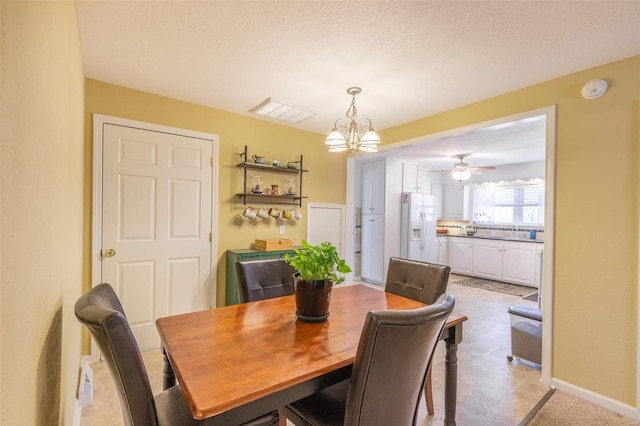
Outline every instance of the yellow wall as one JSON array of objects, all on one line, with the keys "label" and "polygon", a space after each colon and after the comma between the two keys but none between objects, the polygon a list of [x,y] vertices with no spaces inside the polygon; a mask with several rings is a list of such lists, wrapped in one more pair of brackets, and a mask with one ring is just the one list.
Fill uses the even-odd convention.
[{"label": "yellow wall", "polygon": [[[383,142],[391,143],[552,105],[557,105],[556,196],[556,223],[554,288],[552,376],[558,379],[635,407],[637,399],[638,249],[639,244],[640,144],[640,55],[625,60],[583,71],[380,132]],[[598,100],[584,100],[579,92],[585,83],[596,78],[604,78],[610,89]]]},{"label": "yellow wall", "polygon": [[82,290],[82,220],[83,146],[82,123],[84,82],[75,4],[70,2],[1,2],[0,3],[2,35],[1,89],[2,103],[1,122],[0,257],[1,397],[0,425],[44,425],[71,424],[80,362],[80,346],[81,326],[74,317],[73,305]]},{"label": "yellow wall", "polygon": [[[215,134],[219,136],[219,181],[217,185],[219,196],[218,212],[219,216],[217,273],[218,283],[217,300],[219,306],[224,304],[225,279],[226,275],[225,252],[229,249],[248,248],[256,238],[281,238],[276,221],[272,220],[267,224],[242,218],[243,203],[234,194],[242,191],[242,171],[235,166],[241,160],[238,155],[248,144],[249,156],[253,153],[283,162],[296,159],[303,154],[304,168],[310,171],[303,176],[303,195],[309,197],[302,205],[303,221],[286,221],[284,238],[290,238],[296,246],[306,237],[306,202],[321,203],[345,203],[346,166],[344,156],[328,153],[323,143],[325,136],[272,123],[126,88],[94,80],[86,79],[85,111],[85,204],[84,208],[85,238],[85,287],[90,288],[90,262],[92,154],[93,113],[102,114]],[[271,175],[274,184],[282,184],[283,175]],[[271,182],[268,175],[263,173],[263,185],[268,186]]]}]

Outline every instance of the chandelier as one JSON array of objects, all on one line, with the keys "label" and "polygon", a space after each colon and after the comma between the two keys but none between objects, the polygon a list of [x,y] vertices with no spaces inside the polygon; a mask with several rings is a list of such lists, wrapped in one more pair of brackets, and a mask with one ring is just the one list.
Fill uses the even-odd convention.
[{"label": "chandelier", "polygon": [[352,95],[352,99],[351,104],[346,113],[346,117],[350,120],[348,124],[344,119],[337,119],[332,130],[325,140],[325,144],[329,146],[329,152],[341,152],[349,150],[351,152],[358,150],[370,153],[374,153],[378,152],[377,145],[381,143],[380,138],[374,130],[370,119],[366,118],[361,121],[360,126],[357,123],[357,111],[355,103],[355,98],[357,94],[361,93],[361,88],[357,87],[352,87],[347,89],[347,93]]}]

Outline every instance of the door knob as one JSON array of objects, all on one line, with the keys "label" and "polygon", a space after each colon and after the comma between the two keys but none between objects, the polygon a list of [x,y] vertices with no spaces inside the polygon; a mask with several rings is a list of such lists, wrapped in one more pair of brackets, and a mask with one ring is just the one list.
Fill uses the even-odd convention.
[{"label": "door knob", "polygon": [[107,257],[112,257],[116,254],[115,250],[111,249],[108,249],[104,251],[104,256]]}]

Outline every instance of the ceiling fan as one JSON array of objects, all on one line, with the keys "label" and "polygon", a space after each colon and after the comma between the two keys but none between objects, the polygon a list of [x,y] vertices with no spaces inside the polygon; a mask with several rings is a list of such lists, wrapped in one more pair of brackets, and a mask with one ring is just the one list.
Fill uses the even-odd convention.
[{"label": "ceiling fan", "polygon": [[470,156],[470,154],[459,154],[453,157],[460,160],[454,164],[452,170],[442,170],[443,174],[451,174],[454,179],[460,182],[464,181],[470,177],[472,172],[475,172],[489,170],[493,170],[496,168],[493,166],[484,166],[470,167],[468,163],[464,162],[464,158]]}]

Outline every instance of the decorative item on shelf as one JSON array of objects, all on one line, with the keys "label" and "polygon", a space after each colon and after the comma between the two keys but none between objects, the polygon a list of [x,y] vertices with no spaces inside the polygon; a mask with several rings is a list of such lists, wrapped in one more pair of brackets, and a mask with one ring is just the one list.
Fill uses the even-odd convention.
[{"label": "decorative item on shelf", "polygon": [[253,207],[252,206],[248,206],[243,212],[243,216],[244,216],[250,219],[255,219],[256,217],[256,212],[255,212]]},{"label": "decorative item on shelf", "polygon": [[349,87],[346,92],[352,96],[351,104],[346,113],[346,117],[350,120],[348,124],[345,120],[341,119],[336,120],[332,130],[325,140],[325,144],[329,146],[329,152],[341,152],[349,150],[351,152],[358,150],[370,153],[374,153],[378,152],[377,145],[381,143],[380,137],[378,136],[373,127],[370,119],[366,118],[362,120],[359,128],[357,122],[357,110],[355,104],[355,98],[357,94],[361,93],[361,88],[357,87]]},{"label": "decorative item on shelf", "polygon": [[333,284],[337,285],[345,281],[344,274],[351,272],[351,268],[340,258],[336,247],[326,241],[318,245],[310,245],[307,241],[302,240],[302,248],[294,250],[294,255],[285,254],[285,261],[298,270],[294,276],[294,282],[296,306],[296,317],[303,322],[323,322],[329,317],[329,305]]},{"label": "decorative item on shelf", "polygon": [[276,207],[271,207],[268,212],[269,216],[270,216],[276,219],[280,217],[280,213]]},{"label": "decorative item on shelf", "polygon": [[295,181],[293,177],[291,177],[286,179],[285,187],[287,188],[286,193],[286,195],[293,196],[291,195],[295,195]]},{"label": "decorative item on shelf", "polygon": [[253,193],[260,194],[263,192],[262,189],[262,176],[260,175],[254,175],[252,179],[252,183],[253,185],[251,191]]},{"label": "decorative item on shelf", "polygon": [[279,185],[275,184],[272,184],[271,187],[271,195],[279,195]]},{"label": "decorative item on shelf", "polygon": [[264,157],[253,154],[252,157],[253,161],[258,164],[266,164],[266,158]]},{"label": "decorative item on shelf", "polygon": [[287,161],[287,168],[292,169],[297,169],[297,162],[295,162]]},{"label": "decorative item on shelf", "polygon": [[275,160],[275,158],[272,162],[272,165],[275,167],[281,167],[281,162],[279,160]]}]

